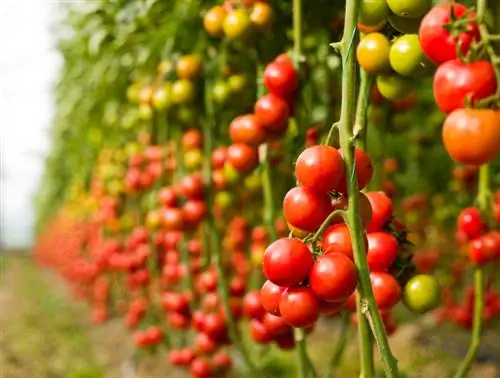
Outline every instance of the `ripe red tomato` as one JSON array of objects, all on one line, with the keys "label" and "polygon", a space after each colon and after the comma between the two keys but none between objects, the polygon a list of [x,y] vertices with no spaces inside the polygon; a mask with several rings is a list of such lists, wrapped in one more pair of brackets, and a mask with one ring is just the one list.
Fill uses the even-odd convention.
[{"label": "ripe red tomato", "polygon": [[344,309],[346,302],[342,301],[338,302],[331,302],[320,300],[319,303],[320,309],[320,313],[326,316],[332,317],[333,316],[337,315],[341,311]]},{"label": "ripe red tomato", "polygon": [[184,176],[181,181],[179,185],[179,189],[182,194],[187,198],[192,199],[199,199],[203,197],[204,193],[204,186],[203,179],[201,174],[191,174],[193,175]]},{"label": "ripe red tomato", "polygon": [[253,319],[251,318],[261,319],[264,314],[266,310],[263,306],[261,302],[261,293],[258,291],[251,291],[244,296],[243,301],[243,314],[248,318]]},{"label": "ripe red tomato", "polygon": [[[322,249],[323,253],[327,254],[334,253],[340,253],[348,257],[352,261],[354,261],[353,254],[352,243],[348,227],[345,223],[330,226],[325,232],[322,239]],[[365,235],[364,234],[365,249],[366,251],[368,247],[368,243]]]},{"label": "ripe red tomato", "polygon": [[301,185],[317,192],[328,192],[334,190],[344,175],[344,163],[342,158],[338,151],[333,147],[325,145],[316,145],[306,149],[301,153],[297,159],[295,169],[295,174]]},{"label": "ripe red tomato", "polygon": [[318,193],[301,186],[291,188],[285,196],[283,204],[283,211],[286,221],[293,227],[305,231],[313,232],[317,230],[332,211],[333,209],[330,199],[327,193]]},{"label": "ripe red tomato", "polygon": [[245,114],[237,117],[233,119],[229,126],[229,132],[231,140],[235,143],[242,143],[247,144],[253,146],[257,146],[265,140],[266,136],[266,132],[262,123],[261,123],[259,118],[252,114]]},{"label": "ripe red tomato", "polygon": [[[476,23],[472,21],[464,26],[464,31],[460,32],[457,36],[452,35],[449,30],[444,27],[452,22],[450,18],[452,10],[456,18],[460,18],[467,12],[467,8],[461,4],[448,4],[443,4],[437,5],[430,10],[423,19],[420,25],[419,34],[419,38],[421,46],[425,54],[436,64],[440,64],[457,58],[456,45],[460,46],[461,52],[465,55],[468,51],[473,41],[480,38],[479,31]],[[470,13],[467,17],[471,18],[475,17],[475,13]]]},{"label": "ripe red tomato", "polygon": [[214,149],[212,153],[212,165],[214,169],[220,169],[223,167],[226,160],[227,154],[227,148],[223,146]]},{"label": "ripe red tomato", "polygon": [[469,239],[473,239],[479,236],[487,230],[487,226],[485,222],[481,219],[481,214],[479,209],[475,207],[469,207],[462,210],[459,215],[457,221],[457,226],[458,230],[466,235]]},{"label": "ripe red tomato", "polygon": [[434,97],[439,108],[445,113],[449,113],[456,109],[465,108],[467,99],[473,103],[478,100],[488,97],[494,94],[497,87],[494,69],[491,63],[487,61],[478,61],[470,63],[462,63],[459,59],[446,62],[439,66],[435,72],[433,85]]},{"label": "ripe red tomato", "polygon": [[183,213],[181,209],[175,208],[162,208],[160,211],[160,221],[162,226],[167,230],[181,230],[183,227]]},{"label": "ripe red tomato", "polygon": [[264,83],[270,92],[280,97],[287,98],[294,93],[298,86],[298,74],[290,58],[286,57],[282,57],[267,65],[264,72]]},{"label": "ripe red tomato", "polygon": [[201,200],[189,200],[184,203],[182,210],[184,225],[190,228],[196,227],[204,218],[207,210],[205,202]]},{"label": "ripe red tomato", "polygon": [[312,326],[317,320],[319,316],[319,305],[318,300],[310,288],[306,287],[299,286],[288,288],[282,295],[279,306],[281,315],[284,321],[293,327],[302,328]]},{"label": "ripe red tomato", "polygon": [[177,195],[175,191],[172,187],[165,187],[160,189],[158,193],[158,199],[161,205],[165,206],[166,207],[173,207],[176,205],[177,199]]},{"label": "ripe red tomato", "polygon": [[338,302],[346,300],[356,289],[357,283],[356,267],[350,259],[341,253],[331,253],[317,258],[309,274],[309,281],[311,288],[316,296],[321,300]]},{"label": "ripe red tomato", "polygon": [[[365,152],[359,148],[355,147],[355,159],[356,175],[358,183],[358,189],[360,190],[366,187],[370,181],[373,175],[373,165],[370,156]],[[347,186],[345,174],[339,183],[338,187],[338,191],[342,193],[347,193]],[[342,154],[341,150],[338,151]]]},{"label": "ripe red tomato", "polygon": [[500,239],[497,233],[491,232],[470,241],[467,250],[467,254],[470,261],[475,264],[482,264],[487,263],[491,261],[497,257],[500,250]]},{"label": "ripe red tomato", "polygon": [[232,366],[232,359],[230,355],[226,352],[222,351],[220,352],[219,352],[213,356],[213,364],[216,369],[224,371],[228,369]]},{"label": "ripe red tomato", "polygon": [[280,132],[287,128],[288,124],[289,110],[287,102],[282,98],[272,93],[269,93],[258,99],[254,108],[255,115],[265,128],[271,131]]},{"label": "ripe red tomato", "polygon": [[393,209],[392,201],[384,192],[378,191],[380,192],[370,192],[366,193],[366,197],[367,197],[371,205],[372,215],[370,224],[367,228],[368,232],[376,231],[380,230],[389,222],[392,217]]},{"label": "ripe red tomato", "polygon": [[391,275],[387,273],[381,272],[371,272],[370,275],[374,297],[378,308],[383,310],[387,310],[395,306],[399,302],[401,295],[401,288],[399,284],[395,278]]},{"label": "ripe red tomato", "polygon": [[306,278],[313,264],[312,254],[307,245],[303,243],[300,239],[294,238],[281,238],[269,245],[265,252],[263,263],[263,270],[266,277],[275,284],[281,286],[292,286],[297,285]]},{"label": "ripe red tomato", "polygon": [[227,148],[227,161],[233,168],[239,172],[248,172],[254,169],[258,164],[258,152],[256,148],[240,143],[235,144],[231,145]]},{"label": "ripe red tomato", "polygon": [[500,112],[489,109],[457,109],[448,116],[445,121],[442,132],[444,145],[450,156],[455,160],[461,163],[467,164],[478,165],[484,164],[492,160],[499,154],[500,148]]},{"label": "ripe red tomato", "polygon": [[387,232],[380,231],[376,232],[372,232],[367,234],[368,243],[367,260],[370,271],[378,271],[382,272],[388,270],[397,258],[399,248],[397,239],[391,234]]},{"label": "ripe red tomato", "polygon": [[250,322],[250,335],[251,337],[256,343],[263,344],[269,343],[273,339],[273,335],[271,333],[264,325],[261,321],[256,319],[252,319]]},{"label": "ripe red tomato", "polygon": [[260,292],[260,296],[261,296],[260,300],[262,305],[266,311],[274,315],[278,316],[280,315],[279,308],[279,302],[283,293],[286,289],[286,287],[281,287],[275,284],[268,280],[263,284]]},{"label": "ripe red tomato", "polygon": [[211,371],[213,370],[211,365],[210,364],[206,359],[201,357],[197,357],[191,362],[190,367],[190,374],[195,378],[208,378],[212,377],[213,372]]},{"label": "ripe red tomato", "polygon": [[195,349],[198,353],[199,354],[204,355],[211,354],[217,350],[219,346],[217,342],[205,333],[197,333],[196,337],[194,341]]},{"label": "ripe red tomato", "polygon": [[288,333],[291,329],[290,325],[287,324],[284,319],[280,316],[276,316],[269,313],[266,313],[263,318],[262,322],[266,329],[270,332],[273,337],[281,335]]}]

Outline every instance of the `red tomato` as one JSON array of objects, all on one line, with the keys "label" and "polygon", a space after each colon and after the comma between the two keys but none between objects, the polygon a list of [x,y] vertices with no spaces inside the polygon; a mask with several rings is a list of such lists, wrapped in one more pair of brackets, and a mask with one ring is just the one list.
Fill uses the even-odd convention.
[{"label": "red tomato", "polygon": [[353,293],[357,285],[357,281],[356,268],[352,261],[344,255],[340,253],[331,253],[317,258],[309,274],[309,283],[313,291],[318,298],[322,300],[339,302],[344,301]]},{"label": "red tomato", "polygon": [[208,335],[207,334],[202,332],[197,334],[196,337],[194,341],[195,349],[198,353],[202,355],[211,354],[216,351],[219,347],[218,343]]},{"label": "red tomato", "polygon": [[283,211],[286,221],[293,227],[304,231],[313,232],[317,230],[332,211],[333,209],[328,193],[317,193],[305,187],[298,186],[289,190],[284,199],[283,206]]},{"label": "red tomato", "polygon": [[462,210],[459,215],[457,221],[457,226],[458,230],[466,235],[469,239],[473,239],[478,237],[487,230],[487,226],[485,222],[481,219],[481,214],[479,209],[475,207],[469,207]]},{"label": "red tomato", "polygon": [[266,277],[275,284],[281,286],[292,286],[297,285],[306,278],[313,264],[312,254],[307,245],[303,243],[300,239],[294,238],[282,238],[277,240],[267,247],[264,257],[263,264],[263,270]]},{"label": "red tomato", "polygon": [[380,310],[387,310],[395,306],[399,302],[401,295],[401,288],[399,284],[395,278],[391,275],[387,273],[381,272],[370,272],[370,278],[372,285],[373,292],[377,306]]},{"label": "red tomato", "polygon": [[[323,253],[327,254],[334,253],[339,253],[343,254],[348,257],[352,261],[354,261],[353,254],[352,243],[348,227],[345,223],[330,226],[325,232],[322,239],[322,249]],[[365,235],[364,234],[365,251],[368,247],[368,243]]]},{"label": "red tomato", "polygon": [[183,215],[182,210],[175,208],[162,208],[160,211],[160,221],[163,227],[168,230],[181,230],[183,226]]},{"label": "red tomato", "polygon": [[344,175],[344,163],[342,158],[338,151],[333,147],[325,145],[316,145],[306,149],[301,153],[297,159],[295,169],[295,174],[301,185],[317,192],[328,192],[334,190]]},{"label": "red tomato", "polygon": [[227,148],[227,162],[237,171],[246,173],[254,169],[258,164],[258,152],[256,148],[247,145],[245,144],[239,143],[231,145]]},{"label": "red tomato", "polygon": [[371,204],[372,215],[370,224],[367,228],[368,232],[376,231],[380,230],[389,222],[392,217],[393,209],[392,200],[383,192],[369,192],[365,194]]},{"label": "red tomato", "polygon": [[[355,161],[356,175],[358,183],[358,189],[360,190],[366,187],[370,181],[372,177],[373,173],[373,165],[370,156],[365,152],[359,148],[355,147]],[[347,193],[347,186],[345,174],[339,183],[338,187],[338,191],[342,193]],[[341,150],[338,151],[342,154]]]},{"label": "red tomato", "polygon": [[210,364],[206,359],[199,357],[197,357],[191,362],[190,367],[190,372],[192,377],[197,378],[209,378],[213,376],[212,370],[213,370],[211,365]]},{"label": "red tomato", "polygon": [[203,197],[204,193],[204,186],[203,179],[201,174],[194,174],[183,177],[179,185],[180,192],[186,197],[190,199],[199,199]]},{"label": "red tomato", "polygon": [[289,288],[285,291],[281,298],[279,306],[281,315],[285,322],[292,326],[292,327],[301,328],[312,326],[317,320],[319,316],[319,305],[318,300],[310,288],[306,287],[298,286]]},{"label": "red tomato", "polygon": [[289,58],[283,58],[278,61],[278,59],[266,66],[264,73],[264,83],[270,92],[285,99],[294,93],[298,86],[298,74],[292,62]]},{"label": "red tomato", "polygon": [[466,107],[466,100],[469,99],[473,103],[478,100],[488,97],[494,94],[497,87],[494,69],[491,63],[487,61],[478,61],[470,63],[463,63],[459,60],[451,60],[439,66],[435,72],[433,84],[434,97],[438,106],[443,112],[448,113],[452,112],[453,110]]},{"label": "red tomato", "polygon": [[[243,314],[248,318],[253,319],[251,318],[261,319],[264,314],[266,310],[263,306],[261,302],[261,293],[258,291],[251,291],[244,296],[243,301]],[[273,285],[275,284],[270,283]]]},{"label": "red tomato", "polygon": [[[457,58],[456,48],[458,44],[464,56],[468,51],[473,40],[479,40],[479,31],[476,23],[472,21],[464,26],[464,31],[460,32],[457,36],[451,34],[449,30],[445,29],[445,26],[451,23],[450,15],[453,10],[455,18],[460,18],[466,13],[467,9],[463,4],[441,4],[432,8],[423,19],[420,25],[419,34],[419,38],[422,49],[427,56],[436,64],[440,64]],[[473,18],[476,14],[470,13],[467,17]]]},{"label": "red tomato", "polygon": [[487,263],[491,261],[498,256],[498,252],[500,244],[499,238],[493,233],[488,233],[469,242],[467,253],[470,261],[475,264],[482,264]]},{"label": "red tomato", "polygon": [[223,168],[227,155],[227,148],[222,146],[223,147],[218,147],[213,150],[212,153],[212,165],[214,169],[219,169]]},{"label": "red tomato", "polygon": [[189,150],[198,149],[202,147],[202,137],[201,133],[198,129],[194,129],[192,128],[190,129],[189,129],[185,132],[184,133],[182,137],[182,143],[184,150],[188,151]]},{"label": "red tomato", "polygon": [[269,313],[266,313],[263,318],[262,322],[266,329],[270,332],[273,337],[285,334],[291,330],[290,326],[289,326],[281,316],[276,316]]},{"label": "red tomato", "polygon": [[260,293],[260,297],[261,303],[265,310],[270,313],[274,315],[279,316],[280,315],[279,308],[279,302],[283,293],[286,289],[286,287],[281,287],[275,284],[268,280],[263,284]]},{"label": "red tomato", "polygon": [[204,219],[206,212],[206,206],[204,201],[200,200],[189,200],[184,203],[182,210],[184,224],[185,226],[191,228],[198,226],[200,222]]},{"label": "red tomato", "polygon": [[372,232],[367,234],[368,243],[367,260],[370,271],[387,271],[397,258],[399,248],[397,239],[391,234],[387,232],[380,232]]},{"label": "red tomato", "polygon": [[213,359],[213,363],[215,368],[223,371],[229,369],[232,365],[232,359],[230,355],[226,352],[221,351],[214,355]]},{"label": "red tomato", "polygon": [[176,205],[177,199],[177,195],[175,191],[172,187],[163,187],[165,188],[161,188],[158,194],[158,198],[161,205],[168,207],[173,207]]},{"label": "red tomato", "polygon": [[343,309],[344,309],[346,302],[342,301],[338,302],[332,302],[324,301],[320,300],[319,303],[320,309],[320,313],[326,316],[332,317],[333,316],[337,315]]},{"label": "red tomato", "polygon": [[267,329],[261,321],[256,319],[252,319],[250,322],[250,335],[253,340],[257,343],[262,344],[268,343],[272,341],[273,337],[272,333]]},{"label": "red tomato", "polygon": [[259,98],[255,104],[254,111],[257,118],[266,129],[279,132],[288,127],[288,121],[289,111],[287,102],[282,98],[276,95],[270,93]]},{"label": "red tomato", "polygon": [[242,143],[247,144],[253,146],[257,146],[265,140],[266,136],[266,132],[263,125],[257,117],[252,114],[248,114],[246,115],[242,115],[234,118],[231,122],[229,126],[229,134],[231,139],[233,143]]}]

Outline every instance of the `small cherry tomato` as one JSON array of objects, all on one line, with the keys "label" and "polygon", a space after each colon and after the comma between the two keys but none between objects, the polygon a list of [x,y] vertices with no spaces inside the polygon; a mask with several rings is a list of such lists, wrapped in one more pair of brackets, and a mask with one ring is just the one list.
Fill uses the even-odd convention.
[{"label": "small cherry tomato", "polygon": [[360,66],[369,74],[378,74],[388,72],[390,68],[389,59],[389,53],[391,48],[391,44],[386,36],[380,33],[369,33],[361,39],[358,45],[356,53],[357,60]]},{"label": "small cherry tomato", "polygon": [[312,290],[307,287],[297,286],[295,287],[291,287],[286,290],[281,297],[279,306],[281,315],[284,321],[293,327],[300,328],[310,327],[316,322],[319,316],[319,302]]},{"label": "small cherry tomato", "polygon": [[268,280],[263,284],[260,293],[260,298],[262,306],[264,307],[266,311],[274,315],[278,316],[280,315],[279,308],[279,302],[281,297],[283,293],[286,289],[286,287],[282,287],[275,284]]},{"label": "small cherry tomato", "polygon": [[287,222],[292,226],[301,230],[312,232],[317,230],[332,211],[333,208],[328,193],[318,193],[301,186],[290,189],[283,200],[283,212]]},{"label": "small cherry tomato", "polygon": [[375,232],[371,232],[367,234],[368,245],[367,256],[367,260],[370,271],[378,271],[383,272],[388,270],[397,258],[399,248],[397,239],[391,233],[380,231]]},{"label": "small cherry tomato", "polygon": [[383,97],[389,100],[398,100],[402,99],[408,95],[412,90],[414,85],[413,81],[409,78],[398,75],[377,75],[376,81],[377,87]]},{"label": "small cherry tomato", "polygon": [[421,274],[413,277],[407,282],[404,288],[404,303],[412,312],[424,313],[433,310],[438,307],[441,301],[441,288],[439,283],[435,277],[428,275]]},{"label": "small cherry tomato", "polygon": [[393,276],[387,273],[381,272],[370,272],[370,278],[375,299],[378,308],[382,310],[387,310],[395,306],[399,302],[401,294],[401,288],[399,284]]}]

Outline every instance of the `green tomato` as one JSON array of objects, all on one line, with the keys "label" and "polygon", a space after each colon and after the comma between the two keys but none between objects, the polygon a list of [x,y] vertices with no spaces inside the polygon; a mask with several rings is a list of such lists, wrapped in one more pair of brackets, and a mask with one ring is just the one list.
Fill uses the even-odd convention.
[{"label": "green tomato", "polygon": [[191,102],[194,100],[196,91],[195,92],[195,87],[193,82],[187,79],[182,79],[175,81],[172,85],[170,92],[171,99],[174,104],[186,104]]},{"label": "green tomato", "polygon": [[407,34],[398,38],[391,47],[389,56],[390,64],[394,71],[403,76],[420,77],[425,74],[431,64],[425,56],[420,45],[419,39],[417,34]]},{"label": "green tomato", "polygon": [[424,313],[434,309],[439,306],[441,299],[441,290],[440,285],[436,278],[430,275],[419,274],[415,276],[407,282],[404,288],[404,303],[412,312]]},{"label": "green tomato", "polygon": [[260,175],[258,172],[254,172],[248,176],[244,179],[244,184],[245,188],[249,190],[250,192],[254,192],[258,190],[262,187],[262,183]]},{"label": "green tomato", "polygon": [[371,33],[363,37],[359,43],[357,48],[356,55],[359,64],[368,74],[377,74],[386,72],[390,69],[389,58],[389,54],[391,46],[387,37],[380,33]]},{"label": "green tomato", "polygon": [[400,32],[405,34],[409,34],[418,33],[420,25],[422,18],[410,18],[400,17],[392,13],[390,13],[388,17],[389,24],[396,30]]},{"label": "green tomato", "polygon": [[402,99],[408,95],[412,91],[414,82],[409,78],[398,75],[379,75],[376,79],[377,88],[384,98],[392,101]]},{"label": "green tomato", "polygon": [[361,31],[366,32],[377,31],[383,28],[387,21],[389,13],[389,8],[387,4],[387,0],[362,0],[360,6],[360,11],[359,15],[358,22]]},{"label": "green tomato", "polygon": [[166,83],[166,84],[162,86],[155,90],[152,96],[152,104],[155,109],[160,110],[168,108],[171,104],[170,97],[170,93],[171,87],[169,83]]},{"label": "green tomato", "polygon": [[228,184],[234,184],[240,181],[241,179],[241,174],[230,164],[225,163],[223,168],[224,176]]},{"label": "green tomato", "polygon": [[184,164],[187,169],[191,171],[193,171],[201,167],[203,159],[203,155],[201,150],[199,149],[192,149],[194,150],[186,151],[184,154],[183,158]]},{"label": "green tomato", "polygon": [[228,79],[228,85],[230,89],[233,93],[240,93],[244,90],[247,85],[247,78],[245,75],[241,74],[233,74],[235,75],[231,75]]},{"label": "green tomato", "polygon": [[387,0],[388,5],[392,12],[398,16],[408,18],[416,18],[424,16],[430,9],[432,5],[432,0]]},{"label": "green tomato", "polygon": [[222,104],[226,103],[229,98],[231,90],[229,86],[226,82],[222,81],[219,81],[214,84],[213,89],[213,95],[214,101],[220,104]]},{"label": "green tomato", "polygon": [[234,202],[234,195],[231,193],[227,191],[220,191],[215,194],[215,199],[214,197],[215,204],[223,209],[226,209],[230,207]]},{"label": "green tomato", "polygon": [[152,107],[148,104],[143,103],[139,105],[139,111],[138,115],[141,120],[146,120],[144,121],[150,120],[152,119],[153,113]]},{"label": "green tomato", "polygon": [[139,100],[139,94],[141,87],[138,83],[133,83],[135,84],[132,84],[127,88],[126,93],[127,99],[131,102],[137,103]]},{"label": "green tomato", "polygon": [[249,15],[245,8],[240,8],[232,11],[227,15],[223,23],[223,29],[226,37],[232,40],[240,39],[244,39],[250,34],[251,30],[251,20]]}]

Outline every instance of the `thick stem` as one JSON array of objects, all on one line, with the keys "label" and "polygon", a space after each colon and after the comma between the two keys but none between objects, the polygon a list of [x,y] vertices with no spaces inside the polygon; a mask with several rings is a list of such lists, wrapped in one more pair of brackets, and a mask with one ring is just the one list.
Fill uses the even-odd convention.
[{"label": "thick stem", "polygon": [[316,377],[317,375],[311,362],[308,355],[307,350],[306,335],[304,330],[300,328],[294,328],[294,338],[297,345],[297,350],[299,370],[299,378],[305,378]]},{"label": "thick stem", "polygon": [[353,130],[354,136],[357,141],[358,147],[366,151],[367,145],[366,146],[367,136],[367,109],[369,101],[371,89],[373,81],[373,76],[369,76],[365,71],[361,69],[360,72],[360,86],[358,95],[356,113],[354,125]]},{"label": "thick stem", "polygon": [[[370,325],[368,321],[363,312],[361,298],[359,294],[356,297],[357,304],[358,332],[358,336],[360,351],[360,378],[370,377],[374,376],[374,368],[373,349],[372,334],[370,329]],[[369,342],[365,341],[369,340]]]},{"label": "thick stem", "polygon": [[[356,88],[356,62],[354,53],[358,35],[356,25],[360,0],[346,0],[346,7],[343,39],[339,45],[343,65],[342,88],[342,98],[341,115],[339,123],[340,143],[346,167],[346,175],[348,182],[348,203],[347,222],[351,236],[355,262],[358,272],[358,291],[361,296],[360,308],[365,316],[369,315],[370,324],[382,358],[387,377],[392,378],[399,377],[396,360],[391,352],[383,324],[374,299],[367,262],[363,238],[363,228],[360,216],[359,198],[358,194],[359,190],[355,174],[354,153],[354,141],[352,137],[352,128],[355,118]],[[362,349],[366,343],[371,343],[371,339],[364,337],[360,340]]]},{"label": "thick stem", "polygon": [[349,327],[350,317],[348,313],[343,313],[341,317],[341,325],[339,337],[333,350],[332,356],[329,363],[327,370],[325,374],[325,378],[333,378],[337,368],[339,366],[347,344],[347,339]]}]

